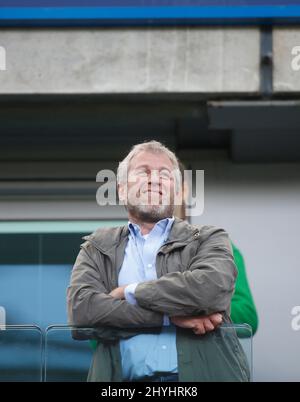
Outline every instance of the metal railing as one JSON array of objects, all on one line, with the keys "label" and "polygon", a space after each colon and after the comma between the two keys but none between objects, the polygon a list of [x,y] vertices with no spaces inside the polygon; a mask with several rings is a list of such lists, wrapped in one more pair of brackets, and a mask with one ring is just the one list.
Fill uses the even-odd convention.
[{"label": "metal railing", "polygon": [[[0,381],[17,381],[50,382],[67,381],[86,382],[93,355],[97,342],[103,342],[103,336],[99,341],[100,328],[86,328],[64,325],[52,325],[43,330],[37,325],[0,325]],[[217,360],[211,363],[209,370],[212,374],[213,380],[218,381],[218,366],[223,358],[228,360],[228,356],[234,357],[237,353],[242,353],[249,371],[249,380],[253,380],[252,333],[251,327],[246,324],[235,325],[224,324],[208,336],[215,336],[216,354]],[[222,343],[226,342],[226,351],[227,355],[223,357]],[[232,349],[228,355],[228,346]],[[103,327],[100,331],[103,335]],[[205,348],[206,343],[202,342]]]}]

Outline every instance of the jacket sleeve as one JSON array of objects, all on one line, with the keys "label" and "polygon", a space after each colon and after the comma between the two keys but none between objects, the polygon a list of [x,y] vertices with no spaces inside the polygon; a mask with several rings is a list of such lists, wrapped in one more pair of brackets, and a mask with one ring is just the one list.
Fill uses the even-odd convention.
[{"label": "jacket sleeve", "polygon": [[233,258],[231,244],[227,232],[223,229],[212,226],[203,226],[200,230],[198,238],[199,243],[197,253],[187,263],[187,268],[183,267],[182,272],[176,272],[168,273],[156,280],[140,283],[135,290],[135,295],[137,302],[140,306],[146,306],[154,311],[165,313],[171,316],[180,315],[204,315],[216,312],[225,312],[229,313],[232,294],[233,294],[237,271]]},{"label": "jacket sleeve", "polygon": [[256,333],[258,326],[258,316],[256,308],[251,291],[247,276],[246,269],[243,256],[239,249],[233,244],[232,244],[234,260],[236,264],[238,271],[238,275],[236,283],[235,291],[231,303],[231,318],[234,323],[239,324],[246,323],[251,326],[253,335]]},{"label": "jacket sleeve", "polygon": [[67,301],[68,319],[69,325],[84,327],[101,327],[105,326],[119,328],[146,327],[161,327],[163,323],[163,313],[155,312],[137,305],[130,304],[125,300],[117,299],[109,295],[109,290],[104,286],[105,281],[97,264],[103,264],[101,258],[96,258],[96,254],[94,246],[87,242],[82,245],[74,265],[71,276],[70,284],[67,289]]}]

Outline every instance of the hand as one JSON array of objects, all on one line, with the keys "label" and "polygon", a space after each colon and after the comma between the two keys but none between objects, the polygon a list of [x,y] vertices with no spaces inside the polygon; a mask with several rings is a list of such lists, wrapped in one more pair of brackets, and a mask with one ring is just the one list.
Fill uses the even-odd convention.
[{"label": "hand", "polygon": [[115,298],[120,299],[125,299],[125,295],[124,290],[127,285],[119,287],[118,287],[112,290],[109,294],[110,295]]},{"label": "hand", "polygon": [[199,335],[203,335],[207,332],[213,331],[218,326],[222,323],[222,315],[219,313],[215,313],[207,316],[176,316],[170,317],[170,321],[174,324],[180,327],[185,328],[191,328],[195,334]]}]

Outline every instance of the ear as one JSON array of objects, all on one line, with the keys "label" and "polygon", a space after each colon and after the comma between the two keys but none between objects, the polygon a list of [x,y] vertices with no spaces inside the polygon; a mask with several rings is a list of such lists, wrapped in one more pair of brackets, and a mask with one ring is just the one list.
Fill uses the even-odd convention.
[{"label": "ear", "polygon": [[120,202],[123,203],[127,203],[125,202],[127,198],[127,188],[126,184],[122,183],[117,185],[117,189]]},{"label": "ear", "polygon": [[189,193],[190,191],[189,184],[185,179],[183,186],[183,199],[185,202],[187,204],[189,200]]}]

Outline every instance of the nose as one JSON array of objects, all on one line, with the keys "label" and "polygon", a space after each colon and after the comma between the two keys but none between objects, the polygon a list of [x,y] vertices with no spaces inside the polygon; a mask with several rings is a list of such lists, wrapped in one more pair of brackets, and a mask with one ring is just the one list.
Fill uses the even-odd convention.
[{"label": "nose", "polygon": [[161,180],[158,171],[151,171],[148,177],[148,188],[154,191],[159,191],[161,187]]}]

